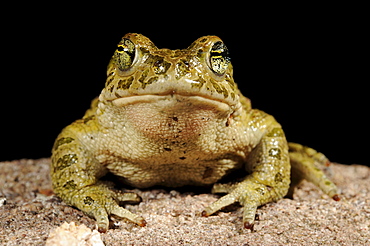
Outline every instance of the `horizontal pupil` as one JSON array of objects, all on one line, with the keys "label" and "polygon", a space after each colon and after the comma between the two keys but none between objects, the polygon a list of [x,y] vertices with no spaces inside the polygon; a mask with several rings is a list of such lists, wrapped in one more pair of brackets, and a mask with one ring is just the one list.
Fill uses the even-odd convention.
[{"label": "horizontal pupil", "polygon": [[211,58],[216,59],[220,59],[224,58],[226,61],[230,61],[230,57],[227,55],[229,55],[227,51],[224,50],[220,52],[218,51],[211,51]]},{"label": "horizontal pupil", "polygon": [[212,49],[211,48],[210,54],[211,52],[211,57],[215,59],[226,58],[224,59],[229,60],[229,53],[228,51],[222,43],[216,43]]}]

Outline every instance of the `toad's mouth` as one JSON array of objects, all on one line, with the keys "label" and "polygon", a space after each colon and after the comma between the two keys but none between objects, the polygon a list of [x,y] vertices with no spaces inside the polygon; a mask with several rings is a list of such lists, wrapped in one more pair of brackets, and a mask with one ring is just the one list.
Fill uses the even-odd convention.
[{"label": "toad's mouth", "polygon": [[221,112],[225,112],[232,113],[229,111],[232,111],[231,107],[228,103],[218,100],[212,98],[208,98],[203,96],[185,95],[180,94],[171,92],[171,93],[160,95],[151,95],[153,94],[145,95],[136,95],[118,98],[113,100],[112,103],[117,107],[122,107],[135,104],[149,105],[154,106],[158,108],[167,109],[176,108],[180,110],[186,108],[187,110],[193,108],[193,109],[202,108],[211,108],[214,110]]}]

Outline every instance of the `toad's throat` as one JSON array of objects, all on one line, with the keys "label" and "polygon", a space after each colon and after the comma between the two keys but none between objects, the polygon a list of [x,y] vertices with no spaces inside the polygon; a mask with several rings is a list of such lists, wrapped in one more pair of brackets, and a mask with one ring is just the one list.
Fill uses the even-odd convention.
[{"label": "toad's throat", "polygon": [[224,126],[232,112],[231,108],[226,103],[198,96],[184,96],[176,94],[171,94],[167,95],[151,95],[133,96],[116,99],[113,102],[116,106],[121,107],[125,116],[127,124],[131,125],[132,129],[136,129],[141,135],[151,139],[158,139],[178,142],[186,140],[199,138],[203,134],[209,133],[209,131],[216,131],[220,126]]}]

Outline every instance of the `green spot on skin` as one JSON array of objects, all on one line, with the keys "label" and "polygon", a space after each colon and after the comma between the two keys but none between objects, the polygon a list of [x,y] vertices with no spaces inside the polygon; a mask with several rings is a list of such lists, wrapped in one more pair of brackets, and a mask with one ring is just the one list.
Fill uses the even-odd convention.
[{"label": "green spot on skin", "polygon": [[66,189],[75,189],[77,186],[74,181],[75,180],[71,180],[67,182],[62,186]]},{"label": "green spot on skin", "polygon": [[54,151],[60,147],[60,146],[64,144],[71,143],[73,140],[74,142],[74,139],[70,137],[65,137],[67,138],[61,138],[56,141],[53,147]]},{"label": "green spot on skin", "polygon": [[283,176],[279,171],[275,176],[275,183],[279,183],[283,181]]},{"label": "green spot on skin", "polygon": [[269,151],[269,156],[276,158],[280,160],[281,156],[280,157],[281,152],[279,148],[271,148]]},{"label": "green spot on skin", "polygon": [[61,170],[70,166],[78,162],[78,159],[76,154],[67,154],[62,157],[58,159],[57,164],[56,170]]},{"label": "green spot on skin", "polygon": [[95,115],[92,115],[83,119],[84,120],[84,124],[85,124],[91,120],[95,118]]},{"label": "green spot on skin", "polygon": [[145,72],[144,70],[141,76],[138,80],[140,83],[143,83],[147,76],[148,76],[149,70],[150,69],[146,69]]},{"label": "green spot on skin", "polygon": [[87,205],[90,205],[94,203],[94,201],[90,196],[86,196],[84,199],[84,203]]},{"label": "green spot on skin", "polygon": [[203,49],[199,49],[197,53],[197,57],[200,58],[204,57],[203,56],[203,52],[204,53]]},{"label": "green spot on skin", "polygon": [[133,76],[130,77],[126,79],[123,79],[119,80],[117,87],[117,89],[121,89],[125,90],[129,89],[134,79]]},{"label": "green spot on skin", "polygon": [[284,137],[284,133],[282,129],[280,128],[273,128],[267,135],[267,137]]},{"label": "green spot on skin", "polygon": [[105,87],[108,87],[114,79],[114,77],[109,78],[109,76],[106,81]]},{"label": "green spot on skin", "polygon": [[235,90],[236,89],[236,85],[232,77],[228,74],[226,74],[225,80],[228,84],[232,90]]},{"label": "green spot on skin", "polygon": [[108,85],[107,90],[108,90],[112,93],[114,89],[114,85],[113,84],[109,86]]},{"label": "green spot on skin", "polygon": [[184,60],[180,60],[177,64],[176,62],[175,70],[176,72],[175,77],[177,80],[184,76],[186,74],[190,72],[189,68],[187,64],[188,64],[188,62]]},{"label": "green spot on skin", "polygon": [[233,100],[235,100],[236,96],[235,97],[235,93],[231,92],[231,94],[230,94]]},{"label": "green spot on skin", "polygon": [[212,87],[216,90],[218,94],[223,94],[224,87],[223,89],[221,86],[221,85],[212,79],[210,79],[210,81],[212,85]]},{"label": "green spot on skin", "polygon": [[197,80],[194,80],[199,83],[193,83],[191,84],[192,88],[199,88],[203,87],[203,86],[206,82],[200,75]]},{"label": "green spot on skin", "polygon": [[264,189],[260,188],[256,188],[255,190],[262,195],[266,194],[265,193]]},{"label": "green spot on skin", "polygon": [[169,68],[170,68],[171,64],[167,62],[162,58],[163,59],[158,59],[153,65],[153,69],[156,74],[165,74]]},{"label": "green spot on skin", "polygon": [[152,77],[145,82],[142,82],[142,89],[145,89],[146,86],[150,84],[154,83],[158,80],[158,76],[153,76],[155,77]]},{"label": "green spot on skin", "polygon": [[200,43],[204,43],[205,42],[209,39],[205,38],[201,38],[203,39],[199,40]]},{"label": "green spot on skin", "polygon": [[217,92],[219,94],[223,94],[226,99],[228,96],[228,90],[225,88],[224,87],[222,84],[217,82],[212,79],[210,81],[212,86]]}]

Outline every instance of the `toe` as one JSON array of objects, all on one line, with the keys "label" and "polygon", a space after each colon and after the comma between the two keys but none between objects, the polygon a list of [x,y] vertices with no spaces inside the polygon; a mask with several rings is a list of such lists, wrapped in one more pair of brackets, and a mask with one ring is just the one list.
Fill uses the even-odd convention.
[{"label": "toe", "polygon": [[340,201],[341,198],[340,197],[338,194],[336,194],[332,196],[332,199],[336,201]]},{"label": "toe", "polygon": [[105,233],[109,228],[109,220],[108,215],[104,209],[99,209],[94,215],[95,218],[97,222],[98,231],[102,233]]},{"label": "toe", "polygon": [[254,223],[246,222],[244,222],[244,228],[249,230],[253,231],[254,225]]},{"label": "toe", "polygon": [[146,222],[142,217],[130,212],[130,211],[121,207],[117,205],[118,206],[113,206],[115,207],[111,210],[111,214],[113,214],[122,218],[125,218],[137,224],[142,227],[146,225]]},{"label": "toe", "polygon": [[246,204],[248,205],[244,205],[243,210],[243,218],[244,228],[249,229],[252,231],[253,230],[255,218],[256,214],[257,206],[252,205],[250,204]]},{"label": "toe", "polygon": [[116,199],[121,202],[127,202],[138,203],[142,201],[142,199],[138,194],[131,192],[120,192],[116,193]]},{"label": "toe", "polygon": [[222,197],[215,202],[210,205],[204,209],[204,211],[200,214],[204,217],[206,217],[222,209],[223,208],[236,202],[236,199],[234,195],[233,194],[229,194]]},{"label": "toe", "polygon": [[236,188],[236,184],[224,184],[216,183],[212,188],[212,193],[230,193]]}]

